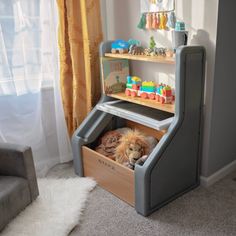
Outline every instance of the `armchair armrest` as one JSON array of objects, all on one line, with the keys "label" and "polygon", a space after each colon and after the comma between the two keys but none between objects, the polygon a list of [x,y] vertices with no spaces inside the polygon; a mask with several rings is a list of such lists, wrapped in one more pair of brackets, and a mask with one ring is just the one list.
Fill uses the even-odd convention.
[{"label": "armchair armrest", "polygon": [[37,197],[39,193],[38,188],[37,181],[33,159],[32,151],[30,147],[23,146],[19,145],[4,143],[0,143],[0,175],[15,176],[25,178],[28,182],[31,195],[31,199],[32,201]]}]

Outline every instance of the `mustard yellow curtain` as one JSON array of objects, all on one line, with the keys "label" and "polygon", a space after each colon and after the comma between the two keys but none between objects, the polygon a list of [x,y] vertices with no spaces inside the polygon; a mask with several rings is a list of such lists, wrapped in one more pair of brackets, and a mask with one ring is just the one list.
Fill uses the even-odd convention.
[{"label": "mustard yellow curtain", "polygon": [[98,100],[100,96],[99,65],[99,45],[102,40],[102,33],[100,9],[100,0],[57,0],[59,11],[59,39],[60,61],[60,76],[62,97],[68,130],[71,135],[83,120]]}]

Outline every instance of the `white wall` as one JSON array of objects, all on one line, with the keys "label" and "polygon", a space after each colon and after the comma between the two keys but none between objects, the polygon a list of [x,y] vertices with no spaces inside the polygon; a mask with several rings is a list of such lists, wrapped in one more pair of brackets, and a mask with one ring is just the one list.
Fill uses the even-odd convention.
[{"label": "white wall", "polygon": [[[208,161],[210,129],[211,114],[212,94],[214,75],[215,52],[216,44],[217,27],[218,5],[218,0],[176,0],[176,14],[178,20],[182,20],[186,23],[189,34],[189,44],[195,45],[196,44],[204,45],[207,51],[206,86],[205,107],[203,152],[202,167],[202,175],[206,176],[208,172]],[[104,23],[106,35],[106,38],[110,40],[121,38],[127,40],[133,38],[141,40],[144,46],[148,45],[150,36],[154,36],[158,46],[171,47],[171,32],[161,31],[156,32],[152,31],[143,31],[136,28],[140,18],[140,0],[106,0],[106,11],[104,14]],[[174,76],[174,67],[171,65],[159,65],[151,63],[146,63],[136,62],[132,64],[132,73],[148,80],[155,80],[164,75],[167,74],[171,80]]]}]

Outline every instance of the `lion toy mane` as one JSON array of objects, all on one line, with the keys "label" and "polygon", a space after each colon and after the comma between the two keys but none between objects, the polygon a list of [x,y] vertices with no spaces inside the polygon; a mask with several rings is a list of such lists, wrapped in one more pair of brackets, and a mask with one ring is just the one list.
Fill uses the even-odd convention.
[{"label": "lion toy mane", "polygon": [[139,132],[140,131],[134,130],[130,130],[121,137],[120,142],[115,151],[115,160],[119,163],[125,165],[130,168],[134,170],[134,165],[144,156],[148,155],[149,151],[149,147],[148,143],[145,138],[146,137]]}]

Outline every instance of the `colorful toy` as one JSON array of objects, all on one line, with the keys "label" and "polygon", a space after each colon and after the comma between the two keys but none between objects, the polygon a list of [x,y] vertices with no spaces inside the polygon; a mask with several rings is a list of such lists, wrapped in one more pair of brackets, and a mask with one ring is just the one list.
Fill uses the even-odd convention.
[{"label": "colorful toy", "polygon": [[166,55],[167,48],[159,47],[160,48],[155,47],[153,48],[148,48],[144,49],[144,55],[149,56],[161,56],[165,57]]},{"label": "colorful toy", "polygon": [[151,56],[151,54],[153,51],[153,50],[149,48],[145,48],[144,51],[144,55],[149,56]]},{"label": "colorful toy", "polygon": [[155,47],[154,50],[154,56],[161,56],[165,57],[166,55],[166,53],[167,49],[162,47],[158,47],[160,48]]},{"label": "colorful toy", "polygon": [[153,36],[150,37],[149,47],[151,50],[155,50],[154,49],[156,45],[156,43]]},{"label": "colorful toy", "polygon": [[129,52],[128,53],[132,55],[143,55],[144,53],[144,48],[142,46],[132,45],[131,45],[129,49]]},{"label": "colorful toy", "polygon": [[138,40],[134,39],[130,39],[128,40],[129,46],[135,45],[136,46],[141,46],[141,42]]},{"label": "colorful toy", "polygon": [[117,52],[122,54],[124,53],[128,53],[129,50],[131,46],[141,47],[141,42],[139,40],[131,39],[130,39],[127,41],[120,39],[115,41],[111,44],[111,52],[113,53],[117,53]]},{"label": "colorful toy", "polygon": [[125,93],[127,96],[136,97],[140,97],[144,99],[148,99],[155,100],[163,104],[166,103],[172,103],[174,100],[174,95],[173,91],[171,87],[167,85],[157,85],[152,81],[143,81],[142,83],[141,78],[137,77],[127,76],[127,81]]},{"label": "colorful toy", "polygon": [[167,57],[171,58],[172,57],[174,56],[174,50],[172,49],[167,49],[165,53]]},{"label": "colorful toy", "polygon": [[114,41],[111,45],[111,52],[113,53],[117,53],[117,52],[121,54],[126,53],[128,53],[129,47],[130,46],[129,43],[121,39]]},{"label": "colorful toy", "polygon": [[171,87],[166,85],[159,85],[161,86],[157,87],[156,94],[156,99],[157,101],[163,103],[161,104],[168,103],[172,103],[172,102],[174,99],[173,93]]},{"label": "colorful toy", "polygon": [[177,23],[176,21],[175,27],[175,31],[185,31],[185,23],[183,22],[178,21]]}]

